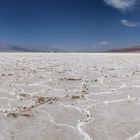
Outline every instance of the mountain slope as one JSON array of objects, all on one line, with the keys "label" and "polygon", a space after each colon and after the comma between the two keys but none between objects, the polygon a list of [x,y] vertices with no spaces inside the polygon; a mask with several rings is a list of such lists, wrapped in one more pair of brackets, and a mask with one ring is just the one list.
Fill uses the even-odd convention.
[{"label": "mountain slope", "polygon": [[108,51],[111,52],[120,52],[124,53],[127,52],[125,53],[129,52],[127,53],[131,52],[129,53],[134,52],[140,52],[140,46],[135,46],[137,47],[124,48],[118,49],[113,49]]},{"label": "mountain slope", "polygon": [[58,48],[51,47],[47,46],[41,46],[35,47],[29,46],[31,47],[27,46],[23,47],[14,45],[12,45],[4,43],[0,43],[0,52],[64,52],[64,51]]}]

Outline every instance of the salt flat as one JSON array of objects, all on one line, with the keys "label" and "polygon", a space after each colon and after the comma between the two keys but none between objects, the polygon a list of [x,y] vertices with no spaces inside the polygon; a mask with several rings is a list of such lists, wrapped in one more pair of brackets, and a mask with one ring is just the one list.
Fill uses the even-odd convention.
[{"label": "salt flat", "polygon": [[39,53],[35,54],[27,53],[1,53],[0,56],[0,140],[140,140],[140,54],[67,54],[59,53],[57,54],[53,53],[47,54]]}]

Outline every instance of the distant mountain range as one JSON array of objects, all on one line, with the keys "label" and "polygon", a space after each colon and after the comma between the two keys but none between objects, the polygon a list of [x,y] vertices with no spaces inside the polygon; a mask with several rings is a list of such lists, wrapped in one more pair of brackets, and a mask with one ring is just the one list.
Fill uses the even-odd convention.
[{"label": "distant mountain range", "polygon": [[[15,45],[11,45],[6,43],[0,43],[0,52],[68,52],[61,49],[55,47],[45,46],[37,46],[39,47],[31,46],[25,46],[23,47]],[[101,51],[104,52],[111,52],[109,53],[113,52],[118,53],[123,53],[136,52],[140,52],[140,46],[135,46],[137,47],[122,48],[117,49],[113,49],[106,51]],[[84,50],[86,51],[78,51],[81,52],[88,52],[93,53],[91,52],[96,52],[98,51],[87,50],[89,51]],[[100,52],[99,50],[98,52]]]},{"label": "distant mountain range", "polygon": [[113,52],[124,53],[128,53],[131,52],[129,53],[134,52],[140,52],[140,46],[136,46],[134,47],[125,48],[115,49],[110,50],[107,52]]},{"label": "distant mountain range", "polygon": [[64,51],[58,48],[47,46],[40,46],[36,47],[30,46],[23,47],[14,45],[12,45],[5,43],[0,43],[0,52],[64,52]]}]

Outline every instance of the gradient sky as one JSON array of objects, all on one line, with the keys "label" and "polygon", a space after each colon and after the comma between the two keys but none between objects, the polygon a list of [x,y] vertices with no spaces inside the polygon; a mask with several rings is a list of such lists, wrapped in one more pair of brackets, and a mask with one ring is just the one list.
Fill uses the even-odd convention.
[{"label": "gradient sky", "polygon": [[46,45],[61,48],[65,50],[73,51],[88,50],[101,50],[113,48],[124,47],[129,47],[137,45],[140,45],[140,25],[139,27],[140,19],[140,7],[139,0],[0,0],[0,42],[4,42],[17,45],[32,45],[37,46]]}]

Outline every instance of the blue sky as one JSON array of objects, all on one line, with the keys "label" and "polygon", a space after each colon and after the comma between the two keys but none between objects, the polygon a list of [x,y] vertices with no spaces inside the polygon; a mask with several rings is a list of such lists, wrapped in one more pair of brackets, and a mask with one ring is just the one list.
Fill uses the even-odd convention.
[{"label": "blue sky", "polygon": [[24,46],[48,46],[57,47],[66,50],[70,51],[93,50],[101,50],[108,49],[125,47],[129,47],[137,45],[140,45],[140,5],[139,0],[19,0],[0,0],[0,42],[4,42],[17,45]]}]

